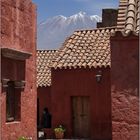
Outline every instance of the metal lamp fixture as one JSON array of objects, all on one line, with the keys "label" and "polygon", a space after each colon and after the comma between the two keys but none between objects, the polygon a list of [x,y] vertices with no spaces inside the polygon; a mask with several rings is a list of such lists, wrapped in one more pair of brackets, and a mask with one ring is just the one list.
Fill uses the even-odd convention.
[{"label": "metal lamp fixture", "polygon": [[99,70],[95,77],[96,77],[96,80],[98,83],[101,82],[102,76],[102,72],[103,71]]}]

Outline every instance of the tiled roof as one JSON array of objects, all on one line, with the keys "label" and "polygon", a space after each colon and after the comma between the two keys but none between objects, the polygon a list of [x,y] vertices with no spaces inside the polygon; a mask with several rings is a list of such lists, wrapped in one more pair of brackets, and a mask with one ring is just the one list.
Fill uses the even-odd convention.
[{"label": "tiled roof", "polygon": [[53,50],[37,50],[37,87],[41,87],[45,86],[43,87],[50,86],[51,84],[51,68],[50,68],[52,64],[52,62],[54,58],[57,51]]},{"label": "tiled roof", "polygon": [[120,0],[120,2],[118,14],[117,28],[121,30],[125,30],[124,31],[126,34],[130,32],[131,31],[136,32],[134,33],[139,33],[139,29],[140,17],[140,11],[139,4],[140,4],[139,0]]},{"label": "tiled roof", "polygon": [[87,30],[75,31],[74,34],[69,37],[64,43],[61,49],[59,49],[58,54],[52,66],[56,69],[57,68],[70,68],[75,67],[73,68],[80,67],[78,68],[85,67],[90,67],[88,68],[95,67],[100,67],[104,66],[105,67],[110,66],[110,35],[115,32],[115,28],[104,28],[102,29],[98,28],[100,29],[91,30]]}]

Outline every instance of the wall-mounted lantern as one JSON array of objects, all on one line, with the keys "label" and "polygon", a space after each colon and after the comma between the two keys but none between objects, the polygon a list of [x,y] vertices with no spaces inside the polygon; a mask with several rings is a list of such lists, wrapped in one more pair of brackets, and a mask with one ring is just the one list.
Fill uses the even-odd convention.
[{"label": "wall-mounted lantern", "polygon": [[99,84],[101,82],[102,76],[102,71],[100,69],[95,76],[96,78],[96,80]]}]

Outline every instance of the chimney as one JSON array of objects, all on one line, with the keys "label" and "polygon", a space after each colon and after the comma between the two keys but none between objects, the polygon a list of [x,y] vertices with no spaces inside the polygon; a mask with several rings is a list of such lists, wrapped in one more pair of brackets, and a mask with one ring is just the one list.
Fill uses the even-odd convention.
[{"label": "chimney", "polygon": [[117,19],[118,13],[118,9],[103,9],[102,12],[102,22],[98,22],[97,24],[97,28],[104,27],[108,27],[117,26]]}]

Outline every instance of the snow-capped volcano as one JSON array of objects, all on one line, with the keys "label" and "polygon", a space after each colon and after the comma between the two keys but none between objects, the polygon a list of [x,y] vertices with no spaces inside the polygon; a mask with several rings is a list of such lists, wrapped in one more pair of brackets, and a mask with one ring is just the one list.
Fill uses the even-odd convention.
[{"label": "snow-capped volcano", "polygon": [[40,49],[55,49],[60,47],[67,37],[71,35],[75,30],[84,29],[92,29],[96,27],[96,23],[101,21],[101,19],[99,16],[95,15],[89,16],[84,12],[80,12],[77,14],[73,15],[69,17],[61,16],[63,15],[56,16],[48,19],[44,22],[43,22],[38,25],[37,46]]}]

